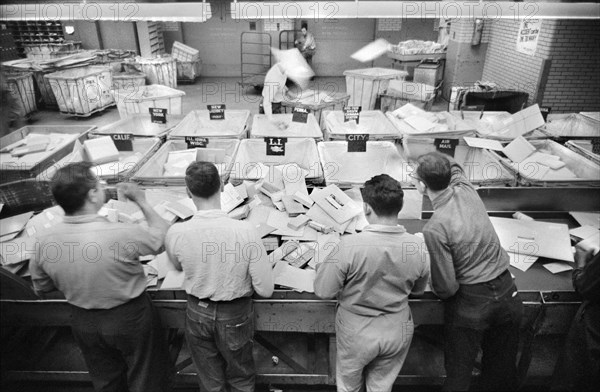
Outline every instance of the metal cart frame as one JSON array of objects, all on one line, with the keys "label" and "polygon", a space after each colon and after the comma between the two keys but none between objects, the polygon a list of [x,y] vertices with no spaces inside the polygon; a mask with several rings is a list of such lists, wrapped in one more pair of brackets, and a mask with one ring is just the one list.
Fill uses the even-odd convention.
[{"label": "metal cart frame", "polygon": [[[272,64],[270,49],[272,41],[271,35],[267,33],[249,32],[243,32],[241,35],[240,48],[241,70],[241,81],[239,83],[241,87],[254,87],[259,89],[263,87],[265,74],[271,68]],[[268,63],[264,61],[261,63],[253,61],[253,56],[260,56],[261,59],[268,58]],[[260,38],[252,41],[251,37]],[[266,44],[264,38],[269,38]],[[266,47],[266,53],[262,53]]]}]

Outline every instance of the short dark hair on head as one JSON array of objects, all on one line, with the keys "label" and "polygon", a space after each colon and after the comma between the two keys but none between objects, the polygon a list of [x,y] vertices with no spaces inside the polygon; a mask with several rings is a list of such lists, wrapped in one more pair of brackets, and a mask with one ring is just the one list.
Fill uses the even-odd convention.
[{"label": "short dark hair on head", "polygon": [[62,209],[69,215],[75,213],[83,207],[89,191],[93,189],[97,186],[98,178],[90,171],[93,165],[87,161],[69,164],[58,170],[51,180],[51,190],[55,200]]},{"label": "short dark hair on head", "polygon": [[403,206],[403,199],[404,193],[400,183],[387,174],[382,174],[373,177],[366,182],[362,191],[363,201],[370,205],[378,216],[397,216]]},{"label": "short dark hair on head", "polygon": [[301,29],[303,28],[307,29],[307,22],[302,22],[301,25]]},{"label": "short dark hair on head", "polygon": [[192,195],[203,198],[209,198],[221,190],[221,181],[220,176],[216,167],[213,163],[200,161],[198,162],[192,162],[186,170],[185,182]]},{"label": "short dark hair on head", "polygon": [[450,162],[446,156],[439,152],[432,152],[420,156],[417,160],[418,166],[416,172],[418,177],[425,183],[427,187],[434,191],[439,191],[447,188],[451,179],[451,166]]}]

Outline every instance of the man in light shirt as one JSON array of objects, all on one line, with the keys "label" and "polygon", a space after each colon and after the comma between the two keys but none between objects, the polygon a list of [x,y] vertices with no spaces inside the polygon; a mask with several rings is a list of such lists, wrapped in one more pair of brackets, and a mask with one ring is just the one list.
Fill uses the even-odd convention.
[{"label": "man in light shirt", "polygon": [[282,103],[285,99],[288,89],[286,85],[287,80],[286,69],[284,65],[280,62],[278,62],[270,68],[265,77],[262,93],[262,106],[259,111],[260,114],[265,114],[269,120],[280,128],[285,129],[285,123],[275,121],[272,114],[282,114]]},{"label": "man in light shirt", "polygon": [[169,367],[167,344],[151,300],[146,291],[146,277],[138,256],[161,253],[168,224],[153,209],[146,200],[144,192],[133,184],[118,184],[122,194],[139,206],[149,224],[146,230],[139,225],[111,222],[97,213],[105,202],[105,186],[91,171],[92,163],[82,162],[68,165],[58,170],[51,182],[53,196],[65,213],[64,219],[49,232],[39,235],[35,255],[30,262],[29,267],[34,288],[38,292],[48,292],[58,288],[72,307],[72,333],[82,351],[95,391],[113,391],[150,392],[168,391]]},{"label": "man in light shirt", "polygon": [[397,217],[403,205],[403,192],[400,183],[385,173],[371,178],[362,189],[364,213],[370,225],[361,233],[342,237],[337,253],[318,266],[314,287],[316,295],[325,299],[337,298],[336,327],[337,352],[336,365],[337,391],[361,391],[365,385],[368,392],[381,392],[390,391],[406,357],[412,339],[414,327],[408,301],[409,294],[419,295],[425,291],[429,276],[429,262],[423,240],[414,235],[408,234],[403,226],[398,225]]},{"label": "man in light shirt", "polygon": [[171,226],[167,234],[166,247],[169,257],[176,267],[185,272],[184,287],[188,295],[186,325],[185,334],[198,374],[201,391],[254,391],[255,373],[253,355],[254,314],[251,296],[254,292],[263,297],[270,297],[273,292],[272,268],[267,259],[266,251],[258,233],[249,223],[231,219],[221,209],[220,197],[222,185],[218,171],[214,164],[206,162],[194,162],[187,168],[185,180],[188,192],[198,210],[191,220]]}]

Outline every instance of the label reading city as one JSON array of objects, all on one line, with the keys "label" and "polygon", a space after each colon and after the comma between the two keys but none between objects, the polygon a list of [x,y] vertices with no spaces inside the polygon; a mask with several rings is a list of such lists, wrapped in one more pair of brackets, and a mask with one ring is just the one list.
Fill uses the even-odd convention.
[{"label": "label reading city", "polygon": [[346,134],[346,140],[348,143],[348,147],[347,152],[366,152],[366,145],[369,138],[369,134]]}]

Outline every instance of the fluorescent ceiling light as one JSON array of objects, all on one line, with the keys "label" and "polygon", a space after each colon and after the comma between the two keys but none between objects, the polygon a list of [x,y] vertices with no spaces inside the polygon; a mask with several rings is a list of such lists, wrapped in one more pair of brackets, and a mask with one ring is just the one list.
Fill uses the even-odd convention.
[{"label": "fluorescent ceiling light", "polygon": [[527,18],[565,19],[600,19],[600,3],[558,3],[536,2],[488,1],[345,1],[312,1],[308,0],[299,2],[287,1],[256,2],[250,1],[235,1],[231,3],[231,18],[252,20],[265,19],[313,19],[376,18],[444,18],[448,19],[463,18],[510,19],[517,20]]},{"label": "fluorescent ceiling light", "polygon": [[210,4],[202,2],[186,3],[145,3],[123,2],[96,2],[64,3],[55,2],[51,3],[19,4],[10,4],[0,5],[0,20],[5,21],[73,21],[77,20],[127,22],[146,21],[194,22],[204,22],[211,18]]}]

